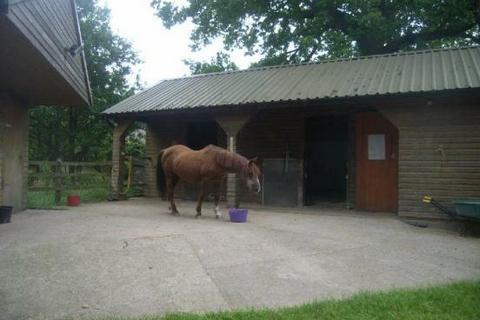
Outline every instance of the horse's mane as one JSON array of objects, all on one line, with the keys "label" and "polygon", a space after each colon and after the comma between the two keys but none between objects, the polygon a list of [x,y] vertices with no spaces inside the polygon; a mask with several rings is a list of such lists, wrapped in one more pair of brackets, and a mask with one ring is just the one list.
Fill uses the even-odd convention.
[{"label": "horse's mane", "polygon": [[243,170],[248,164],[248,159],[238,154],[214,145],[208,145],[206,148],[208,152],[212,153],[214,159],[217,164],[221,166],[227,170],[238,171]]}]

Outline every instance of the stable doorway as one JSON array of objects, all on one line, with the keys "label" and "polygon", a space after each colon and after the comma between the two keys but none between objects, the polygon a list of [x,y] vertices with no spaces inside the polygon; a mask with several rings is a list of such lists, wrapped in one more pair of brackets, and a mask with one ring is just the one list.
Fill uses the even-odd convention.
[{"label": "stable doorway", "polygon": [[348,155],[348,116],[339,116],[338,115],[309,118],[306,124],[304,166],[304,201],[306,206],[319,205],[345,206],[347,195],[347,184],[346,180]]}]

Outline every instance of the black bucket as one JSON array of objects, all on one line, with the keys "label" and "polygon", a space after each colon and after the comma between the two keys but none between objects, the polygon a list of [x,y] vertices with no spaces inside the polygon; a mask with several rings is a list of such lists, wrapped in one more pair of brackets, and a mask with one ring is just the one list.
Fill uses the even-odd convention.
[{"label": "black bucket", "polygon": [[12,214],[13,208],[12,206],[0,206],[0,224],[6,223],[10,223]]}]

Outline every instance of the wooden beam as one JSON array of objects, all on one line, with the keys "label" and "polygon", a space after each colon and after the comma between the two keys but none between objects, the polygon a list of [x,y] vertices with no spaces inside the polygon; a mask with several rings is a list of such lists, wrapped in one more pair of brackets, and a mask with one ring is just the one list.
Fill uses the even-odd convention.
[{"label": "wooden beam", "polygon": [[115,126],[113,130],[112,162],[112,196],[111,194],[113,200],[119,200],[124,196],[122,195],[123,189],[124,175],[123,152],[124,148],[125,138],[127,131],[131,126],[135,120],[134,118],[124,118],[122,119],[117,119],[115,122]]},{"label": "wooden beam", "polygon": [[[245,124],[249,120],[251,115],[243,114],[225,114],[227,115],[215,116],[215,119],[221,128],[225,131],[227,138],[227,149],[232,152],[237,152],[237,139],[238,133]],[[228,207],[235,207],[239,206],[239,183],[237,175],[234,173],[228,173],[227,176],[226,193],[227,203]]]}]

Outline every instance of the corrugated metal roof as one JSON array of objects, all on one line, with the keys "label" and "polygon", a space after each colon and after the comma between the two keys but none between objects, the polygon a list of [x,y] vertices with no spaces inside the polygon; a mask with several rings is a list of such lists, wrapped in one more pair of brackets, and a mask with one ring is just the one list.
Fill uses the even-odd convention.
[{"label": "corrugated metal roof", "polygon": [[104,114],[116,114],[204,107],[239,105],[258,103],[336,98],[421,92],[480,87],[480,47],[470,47],[468,48],[416,51],[393,54],[368,56],[349,59],[339,59],[307,64],[275,66],[221,73],[215,73],[162,81],[158,84],[119,103],[106,110]]}]

